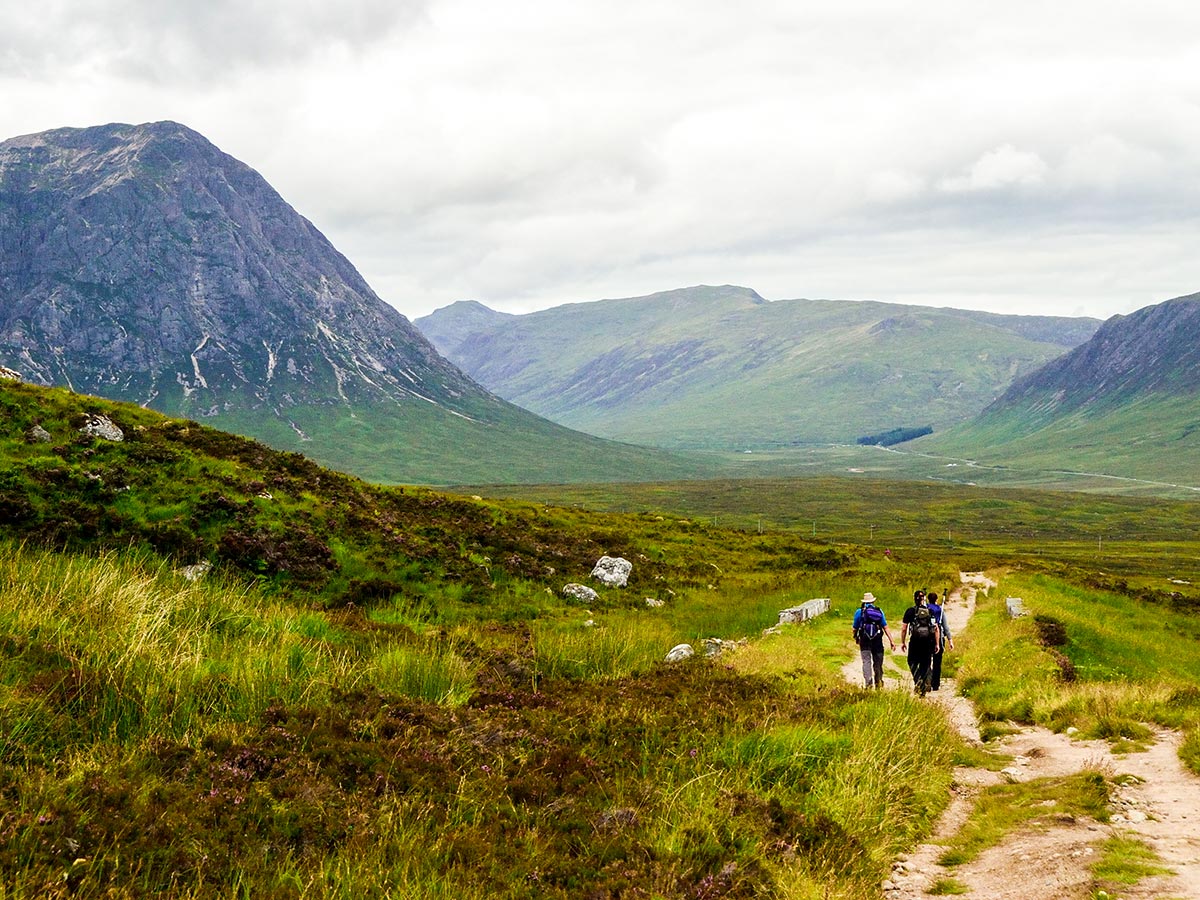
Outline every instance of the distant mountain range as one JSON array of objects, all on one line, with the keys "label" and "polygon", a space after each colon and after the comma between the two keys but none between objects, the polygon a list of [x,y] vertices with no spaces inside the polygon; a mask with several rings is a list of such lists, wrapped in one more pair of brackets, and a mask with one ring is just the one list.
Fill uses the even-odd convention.
[{"label": "distant mountain range", "polygon": [[347,259],[254,170],[219,150],[201,135],[174,122],[54,130],[0,142],[0,362],[30,381],[136,403],[251,436],[375,480],[441,482],[669,477],[696,471],[696,465],[659,453],[603,442],[547,422],[490,394],[442,357],[405,317],[378,298]]},{"label": "distant mountain range", "polygon": [[1047,467],[1064,467],[1133,477],[1200,484],[1200,294],[1191,294],[1110,319],[1083,345],[1016,381],[976,419],[948,433],[919,441],[917,447],[930,451],[970,455],[984,463],[1004,464],[1012,460]]},{"label": "distant mountain range", "polygon": [[971,418],[1002,394],[1012,382],[1088,339],[1101,324],[1095,319],[1004,315],[873,302],[817,300],[768,301],[749,288],[699,286],[642,297],[566,305],[518,316],[500,313],[474,302],[459,302],[414,322],[443,354],[487,388],[517,404],[567,426],[601,436],[661,447],[728,450],[777,448],[810,443],[850,442],[866,435],[929,425],[938,431]]},{"label": "distant mountain range", "polygon": [[0,142],[0,363],[31,382],[131,402],[233,431],[367,478],[385,482],[449,483],[660,480],[724,475],[743,470],[728,457],[680,451],[776,449],[935,429],[905,447],[1002,465],[1069,466],[1142,478],[1200,482],[1200,295],[1183,297],[1110,320],[999,315],[871,302],[764,299],[749,288],[699,286],[635,298],[572,304],[518,317],[462,301],[412,323],[375,295],[349,261],[255,172],[182,125],[166,122],[53,131]]}]

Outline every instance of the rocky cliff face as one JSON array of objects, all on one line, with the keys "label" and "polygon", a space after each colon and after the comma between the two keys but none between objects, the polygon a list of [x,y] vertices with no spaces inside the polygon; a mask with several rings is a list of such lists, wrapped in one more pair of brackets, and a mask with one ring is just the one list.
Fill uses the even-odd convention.
[{"label": "rocky cliff face", "polygon": [[1036,406],[1041,413],[1064,413],[1095,404],[1124,403],[1138,398],[1167,394],[1195,393],[1200,390],[1200,294],[1193,294],[1144,308],[1126,316],[1116,316],[1106,321],[1086,343],[1021,379],[985,411],[984,415],[1021,406]]},{"label": "rocky cliff face", "polygon": [[443,358],[402,315],[378,298],[346,259],[255,172],[182,125],[164,122],[53,131],[0,142],[0,364],[19,370],[27,381],[58,385],[194,417],[247,407],[285,420],[296,405],[346,405],[367,401],[438,405],[450,410],[487,394]]}]

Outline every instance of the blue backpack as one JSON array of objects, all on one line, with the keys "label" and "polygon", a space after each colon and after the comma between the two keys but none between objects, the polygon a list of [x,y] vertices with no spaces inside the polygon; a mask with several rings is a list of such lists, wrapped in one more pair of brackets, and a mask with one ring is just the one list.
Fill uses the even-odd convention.
[{"label": "blue backpack", "polygon": [[871,642],[882,634],[884,617],[882,611],[872,604],[862,607],[859,629],[859,638],[861,643]]}]

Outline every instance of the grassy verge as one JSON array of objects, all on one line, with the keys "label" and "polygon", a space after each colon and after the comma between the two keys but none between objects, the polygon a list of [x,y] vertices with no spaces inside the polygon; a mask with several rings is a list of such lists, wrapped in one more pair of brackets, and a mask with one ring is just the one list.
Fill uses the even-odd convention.
[{"label": "grassy verge", "polygon": [[1109,838],[1100,846],[1101,856],[1092,867],[1093,876],[1102,883],[1102,887],[1112,889],[1119,885],[1132,885],[1147,877],[1172,874],[1171,870],[1158,864],[1159,858],[1153,849],[1144,842],[1130,835],[1116,834]]},{"label": "grassy verge", "polygon": [[[964,641],[958,676],[961,689],[973,699],[984,723],[1020,722],[1044,725],[1059,732],[1074,727],[1082,737],[1109,739],[1120,749],[1132,750],[1152,735],[1145,722],[1184,730],[1186,737],[1180,757],[1196,771],[1198,740],[1194,732],[1200,720],[1200,647],[1200,622],[1192,614],[1163,605],[1148,605],[1119,594],[1077,586],[1049,576],[1018,574],[1008,576],[991,598],[982,601]],[[1005,595],[1020,596],[1031,615],[1010,621],[1004,610]]]},{"label": "grassy verge", "polygon": [[1068,776],[993,786],[981,793],[967,822],[946,844],[946,848],[937,862],[944,866],[956,866],[970,862],[986,849],[996,846],[1012,832],[1029,828],[1048,827],[1065,820],[1071,821],[1076,817],[1085,816],[1101,821],[1108,821],[1109,786],[1103,774],[1097,771],[1085,771]]}]

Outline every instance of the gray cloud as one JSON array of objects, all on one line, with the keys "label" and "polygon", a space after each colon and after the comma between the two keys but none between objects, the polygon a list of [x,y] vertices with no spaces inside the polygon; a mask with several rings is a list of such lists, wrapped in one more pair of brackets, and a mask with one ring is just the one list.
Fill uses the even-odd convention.
[{"label": "gray cloud", "polygon": [[336,3],[298,2],[291,0],[207,0],[201,3],[174,3],[161,0],[99,0],[82,4],[65,0],[50,0],[35,5],[7,4],[0,12],[0,71],[46,78],[64,70],[83,69],[130,79],[172,83],[233,78],[245,70],[285,61],[294,63],[337,45],[359,52],[394,31],[424,18],[428,0],[342,0]]}]

